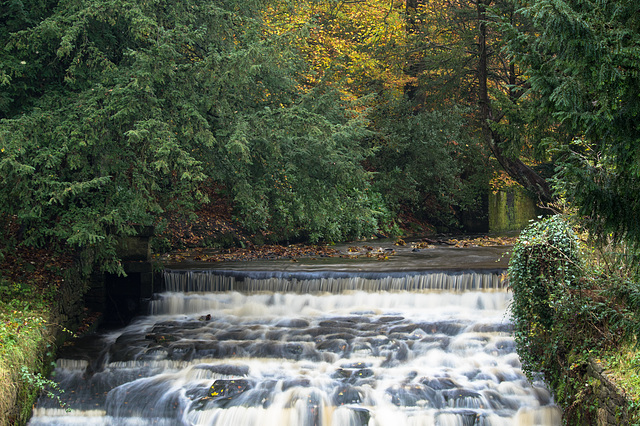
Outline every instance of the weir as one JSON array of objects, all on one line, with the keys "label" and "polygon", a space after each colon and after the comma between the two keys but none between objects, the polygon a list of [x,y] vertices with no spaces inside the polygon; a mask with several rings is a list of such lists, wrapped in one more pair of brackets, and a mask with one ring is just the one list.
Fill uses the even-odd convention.
[{"label": "weir", "polygon": [[171,292],[192,292],[237,291],[245,292],[270,291],[303,293],[318,292],[327,292],[338,293],[346,291],[426,291],[437,290],[450,291],[501,290],[505,288],[504,270],[469,271],[376,272],[336,272],[332,271],[314,272],[250,271],[218,270],[169,270],[164,272],[164,290]]},{"label": "weir", "polygon": [[[398,271],[315,268],[288,270],[282,268],[248,269],[256,264],[247,263],[244,267],[219,265],[218,269],[166,269],[162,291],[154,295],[148,311],[123,328],[86,337],[61,351],[54,378],[65,391],[58,400],[41,397],[29,425],[162,425],[271,426],[560,425],[560,412],[543,383],[530,383],[523,374],[514,344],[508,310],[511,297],[500,269]],[[70,413],[60,407],[60,401],[69,405]]]}]

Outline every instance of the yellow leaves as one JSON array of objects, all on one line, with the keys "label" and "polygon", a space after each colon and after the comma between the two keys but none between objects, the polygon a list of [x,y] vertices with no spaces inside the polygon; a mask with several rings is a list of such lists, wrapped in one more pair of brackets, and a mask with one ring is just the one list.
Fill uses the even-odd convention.
[{"label": "yellow leaves", "polygon": [[489,183],[490,188],[493,192],[495,194],[501,189],[520,185],[505,172],[503,171],[496,171],[494,175]]},{"label": "yellow leaves", "polygon": [[324,78],[329,70],[333,80],[343,85],[346,98],[357,98],[367,81],[373,80],[382,81],[385,86],[387,81],[395,81],[401,73],[401,67],[389,68],[389,55],[398,55],[405,40],[404,2],[390,3],[386,0],[373,0],[368,2],[343,2],[337,5],[312,4],[301,2],[280,7],[270,8],[265,13],[265,19],[273,33],[291,35],[296,41],[297,46],[312,66],[312,72],[306,76],[307,83],[312,84]]},{"label": "yellow leaves", "polygon": [[454,239],[448,240],[456,247],[483,247],[498,246],[511,245],[515,244],[517,237],[492,237],[485,236],[472,239],[461,239],[463,240]]}]

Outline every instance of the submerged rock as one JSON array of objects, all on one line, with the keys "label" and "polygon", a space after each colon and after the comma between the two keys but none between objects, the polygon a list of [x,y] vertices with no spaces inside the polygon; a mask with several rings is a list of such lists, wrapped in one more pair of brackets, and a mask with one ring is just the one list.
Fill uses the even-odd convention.
[{"label": "submerged rock", "polygon": [[339,368],[330,376],[333,378],[345,382],[352,384],[356,384],[361,385],[369,383],[369,385],[372,381],[367,379],[374,377],[374,372],[369,368],[359,368],[355,369],[349,368]]},{"label": "submerged rock", "polygon": [[334,353],[342,353],[348,351],[350,347],[347,341],[343,339],[329,339],[325,340],[319,339],[316,344],[316,348],[321,351],[326,351]]},{"label": "submerged rock", "polygon": [[223,375],[234,376],[247,376],[249,372],[249,366],[245,365],[239,365],[219,364],[213,365],[205,364],[201,364],[194,367],[194,369],[200,369],[210,371],[211,373]]},{"label": "submerged rock", "polygon": [[216,380],[211,387],[209,392],[209,396],[215,399],[220,398],[224,398],[228,399],[232,398],[245,391],[251,388],[251,384],[248,380],[242,379],[237,380]]},{"label": "submerged rock", "polygon": [[[477,412],[472,410],[455,410],[457,411],[439,413],[436,418],[436,424],[454,424],[462,426],[475,426],[488,424],[486,422],[486,414]],[[453,416],[456,420],[452,419]]]},{"label": "submerged rock", "polygon": [[310,324],[308,320],[297,318],[287,318],[279,321],[275,324],[275,327],[292,328],[306,328],[310,326]]},{"label": "submerged rock", "polygon": [[447,406],[455,408],[488,408],[483,406],[484,399],[480,393],[468,389],[461,388],[457,389],[451,389],[442,391],[442,395],[444,398]]},{"label": "submerged rock", "polygon": [[288,380],[283,381],[282,386],[282,391],[286,391],[288,389],[295,387],[310,387],[311,383],[309,379],[305,378],[298,378],[294,379]]},{"label": "submerged rock", "polygon": [[368,425],[371,417],[371,413],[366,409],[357,407],[352,410],[356,413],[361,425],[364,426]]},{"label": "submerged rock", "polygon": [[362,395],[361,391],[354,387],[348,386],[342,386],[335,390],[333,397],[333,403],[338,406],[342,405],[353,404],[358,404],[362,402]]},{"label": "submerged rock", "polygon": [[452,389],[459,388],[459,384],[452,379],[447,377],[437,377],[433,378],[425,378],[421,380],[421,383],[435,390]]},{"label": "submerged rock", "polygon": [[233,380],[217,380],[213,383],[205,397],[201,398],[195,406],[195,410],[202,410],[213,407],[211,406],[224,408],[234,404],[231,403],[241,395],[253,388],[252,382],[244,379],[235,379]]},{"label": "submerged rock", "polygon": [[442,408],[444,404],[444,400],[436,391],[429,387],[418,383],[406,383],[408,384],[399,385],[388,388],[385,392],[391,396],[391,401],[395,406],[414,407],[421,407]]}]

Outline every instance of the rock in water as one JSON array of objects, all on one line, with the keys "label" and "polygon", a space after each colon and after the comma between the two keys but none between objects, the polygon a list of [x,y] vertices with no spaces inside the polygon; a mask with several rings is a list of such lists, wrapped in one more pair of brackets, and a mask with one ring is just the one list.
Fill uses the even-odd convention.
[{"label": "rock in water", "polygon": [[232,402],[245,392],[249,390],[253,387],[250,381],[242,379],[232,380],[224,380],[220,379],[215,381],[208,391],[207,396],[201,398],[195,407],[199,410],[210,408],[215,406],[224,408],[234,404]]}]

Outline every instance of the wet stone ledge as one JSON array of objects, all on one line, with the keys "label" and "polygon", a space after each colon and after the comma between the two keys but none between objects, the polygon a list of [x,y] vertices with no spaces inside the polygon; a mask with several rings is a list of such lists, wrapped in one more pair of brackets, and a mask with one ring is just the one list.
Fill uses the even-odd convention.
[{"label": "wet stone ledge", "polygon": [[593,379],[594,392],[597,399],[597,426],[616,426],[629,424],[629,415],[628,410],[629,402],[619,387],[613,383],[599,362],[594,359],[590,359],[587,370],[587,374],[589,378]]}]

